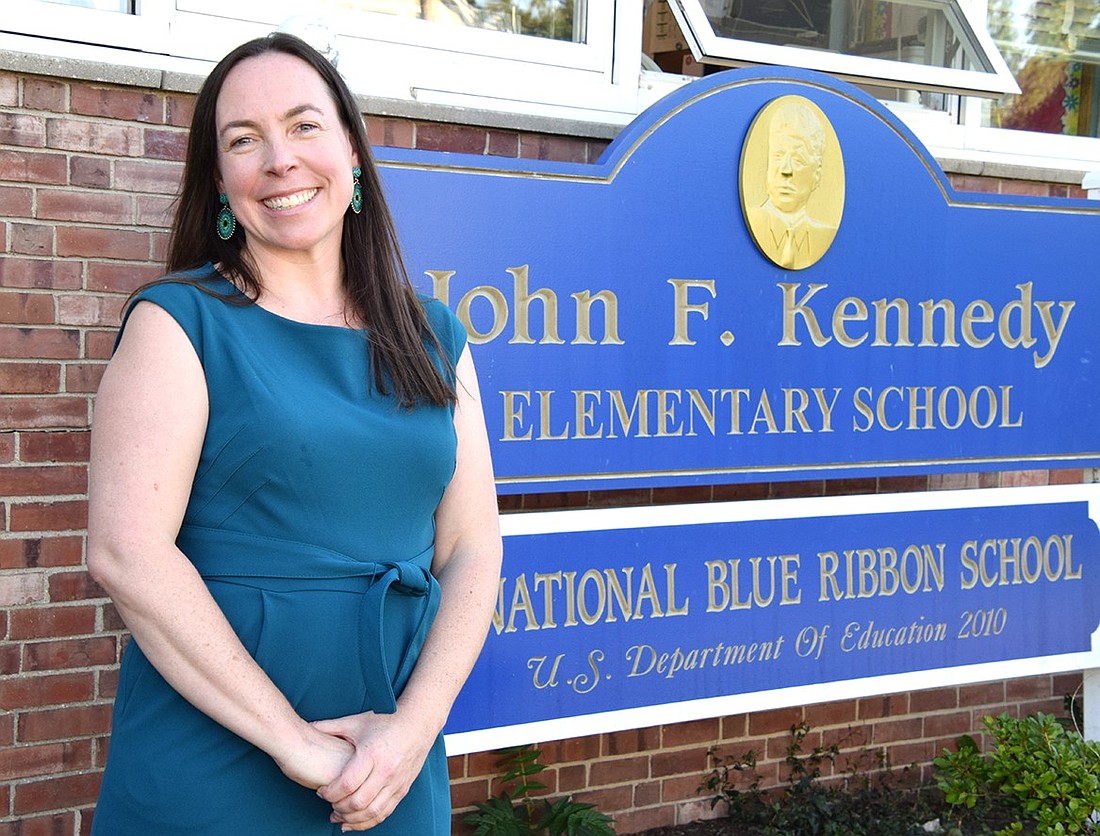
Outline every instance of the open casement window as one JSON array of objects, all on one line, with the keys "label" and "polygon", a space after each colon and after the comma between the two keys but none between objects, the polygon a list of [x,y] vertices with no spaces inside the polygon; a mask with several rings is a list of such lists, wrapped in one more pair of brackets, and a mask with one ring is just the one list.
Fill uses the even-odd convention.
[{"label": "open casement window", "polygon": [[872,87],[903,88],[985,96],[1019,92],[1016,82],[984,26],[960,0],[667,0],[689,47],[698,62],[733,66],[783,64],[817,70]]}]

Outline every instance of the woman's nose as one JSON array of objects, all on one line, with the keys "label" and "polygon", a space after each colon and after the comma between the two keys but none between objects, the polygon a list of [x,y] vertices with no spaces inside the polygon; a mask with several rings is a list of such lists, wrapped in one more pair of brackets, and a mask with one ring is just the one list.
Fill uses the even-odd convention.
[{"label": "woman's nose", "polygon": [[271,141],[267,145],[266,170],[280,177],[295,166],[296,159],[289,145],[286,141],[276,139]]}]

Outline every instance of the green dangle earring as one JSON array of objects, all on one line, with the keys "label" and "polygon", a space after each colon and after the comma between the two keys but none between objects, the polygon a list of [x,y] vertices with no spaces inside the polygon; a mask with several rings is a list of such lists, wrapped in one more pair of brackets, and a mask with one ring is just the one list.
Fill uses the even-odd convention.
[{"label": "green dangle earring", "polygon": [[353,190],[350,207],[355,214],[361,214],[363,203],[363,197],[362,188],[359,181],[359,178],[362,172],[360,166],[355,166],[352,170],[354,182],[353,183]]},{"label": "green dangle earring", "polygon": [[230,240],[233,236],[235,232],[237,221],[228,203],[228,197],[226,193],[219,193],[219,201],[221,207],[216,220],[216,228],[218,236],[221,240],[226,241]]}]

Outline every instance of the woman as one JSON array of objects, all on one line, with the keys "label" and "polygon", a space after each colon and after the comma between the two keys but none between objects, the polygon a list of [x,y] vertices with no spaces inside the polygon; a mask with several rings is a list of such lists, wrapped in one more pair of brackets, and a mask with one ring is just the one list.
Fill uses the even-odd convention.
[{"label": "woman", "polygon": [[110,752],[94,826],[98,834],[317,834],[373,828],[379,834],[449,833],[449,792],[441,728],[484,640],[496,593],[500,556],[495,494],[476,380],[461,325],[439,302],[419,298],[409,287],[356,104],[338,74],[319,54],[293,36],[275,35],[242,45],[219,63],[198,93],[167,277],[135,294],[97,397],[91,463],[88,568],[112,597],[132,634],[120,674]]}]

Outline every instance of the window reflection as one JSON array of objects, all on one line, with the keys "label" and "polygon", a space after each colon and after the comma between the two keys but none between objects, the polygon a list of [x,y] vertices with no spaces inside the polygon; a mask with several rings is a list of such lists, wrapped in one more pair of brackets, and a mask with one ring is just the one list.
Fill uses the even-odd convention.
[{"label": "window reflection", "polygon": [[1100,64],[1100,0],[990,0],[989,19],[990,32],[1017,80],[1022,93],[988,103],[984,109],[986,125],[1067,135],[1099,136],[1097,121],[1100,99],[1097,81],[1097,69]]},{"label": "window reflection", "polygon": [[373,12],[432,21],[436,23],[484,29],[563,41],[585,42],[584,25],[586,0],[362,0],[358,1],[336,3],[339,8],[355,11]]},{"label": "window reflection", "polygon": [[134,0],[47,0],[45,1],[57,4],[98,10],[103,11],[111,11],[131,14],[135,13],[134,7]]},{"label": "window reflection", "polygon": [[983,66],[976,66],[969,47],[955,34],[961,21],[948,19],[943,7],[932,4],[883,0],[726,0],[703,0],[703,8],[715,34],[721,37],[771,44],[825,50],[842,54],[951,68],[989,70]]}]

